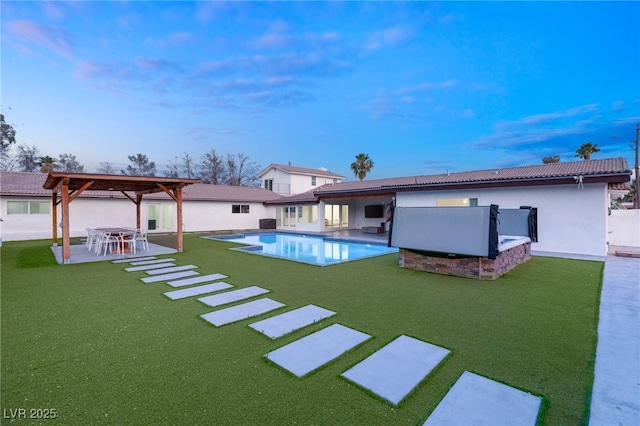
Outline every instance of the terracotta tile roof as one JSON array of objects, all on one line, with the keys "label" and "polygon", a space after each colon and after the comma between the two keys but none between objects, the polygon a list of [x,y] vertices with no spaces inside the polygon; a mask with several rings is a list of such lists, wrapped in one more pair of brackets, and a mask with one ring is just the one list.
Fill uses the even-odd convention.
[{"label": "terracotta tile roof", "polygon": [[319,169],[306,168],[294,166],[277,164],[271,164],[257,175],[262,176],[271,169],[274,168],[293,174],[307,175],[312,176],[324,177],[337,179],[341,180],[346,177],[331,172],[327,170]]},{"label": "terracotta tile roof", "polygon": [[631,190],[631,186],[630,182],[625,182],[621,183],[609,183],[609,190],[625,191],[629,191]]},{"label": "terracotta tile roof", "polygon": [[330,186],[330,184],[315,188],[306,192],[294,195],[287,196],[283,196],[277,199],[269,201],[267,204],[284,204],[288,205],[297,204],[302,204],[319,203],[319,198],[315,194],[319,189],[325,186]]},{"label": "terracotta tile roof", "polygon": [[558,178],[571,178],[578,175],[586,176],[620,175],[620,179],[628,179],[631,173],[625,158],[611,158],[609,159],[567,162],[497,169],[451,173],[447,174],[425,175],[364,181],[344,182],[333,185],[327,185],[316,191],[316,195],[320,195],[338,192],[355,192],[371,190],[398,189],[409,187],[454,184],[473,184],[489,182],[514,181],[551,180]]},{"label": "terracotta tile roof", "polygon": [[51,191],[43,188],[45,182],[48,174],[41,173],[7,172],[3,170],[0,174],[0,193],[3,195],[26,195],[51,196]]},{"label": "terracotta tile roof", "polygon": [[194,184],[183,188],[183,199],[188,200],[221,201],[265,202],[278,199],[282,196],[264,188],[254,187],[227,186],[223,185]]},{"label": "terracotta tile roof", "polygon": [[[263,202],[277,199],[281,196],[263,188],[214,185],[198,183],[183,187],[183,200],[257,202]],[[47,178],[47,174],[39,173],[9,172],[3,171],[0,174],[0,194],[4,196],[51,196],[51,190],[45,190],[43,186]],[[88,190],[80,194],[80,198],[126,198],[118,191],[94,191]],[[164,192],[144,195],[144,199],[170,199]]]}]

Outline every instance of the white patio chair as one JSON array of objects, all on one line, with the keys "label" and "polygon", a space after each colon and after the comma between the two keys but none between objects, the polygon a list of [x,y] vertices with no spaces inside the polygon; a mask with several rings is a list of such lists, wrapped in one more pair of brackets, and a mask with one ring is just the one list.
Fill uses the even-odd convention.
[{"label": "white patio chair", "polygon": [[149,246],[147,237],[148,231],[137,230],[136,232],[135,239],[136,246],[139,241],[140,243],[141,241],[142,247],[145,251],[149,251]]},{"label": "white patio chair", "polygon": [[99,237],[97,241],[96,248],[96,254],[102,253],[105,257],[108,250],[113,254],[115,246],[115,252],[119,254],[118,241],[118,236],[113,236],[107,232],[100,232]]},{"label": "white patio chair", "polygon": [[125,244],[129,250],[135,254],[136,252],[136,231],[131,231],[129,232],[120,232],[118,238],[118,248],[121,248],[123,254],[125,251]]},{"label": "white patio chair", "polygon": [[91,251],[94,246],[97,242],[98,235],[98,231],[93,228],[86,228],[87,236],[86,244],[88,251]]}]

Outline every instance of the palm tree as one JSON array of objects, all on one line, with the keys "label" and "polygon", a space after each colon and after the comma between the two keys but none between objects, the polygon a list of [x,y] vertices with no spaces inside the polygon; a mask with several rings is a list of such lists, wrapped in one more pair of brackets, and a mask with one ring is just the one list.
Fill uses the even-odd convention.
[{"label": "palm tree", "polygon": [[576,157],[582,158],[585,160],[590,160],[591,156],[592,153],[596,153],[601,151],[600,150],[597,145],[598,144],[593,144],[592,142],[589,142],[582,144],[578,150],[576,150],[575,158]]},{"label": "palm tree", "polygon": [[355,156],[356,160],[350,166],[351,170],[353,171],[355,176],[357,176],[361,180],[363,180],[373,167],[375,163],[369,158],[369,154],[361,153]]},{"label": "palm tree", "polygon": [[57,169],[58,168],[58,164],[56,164],[56,160],[49,156],[44,156],[40,158],[39,164],[41,173],[48,173]]}]

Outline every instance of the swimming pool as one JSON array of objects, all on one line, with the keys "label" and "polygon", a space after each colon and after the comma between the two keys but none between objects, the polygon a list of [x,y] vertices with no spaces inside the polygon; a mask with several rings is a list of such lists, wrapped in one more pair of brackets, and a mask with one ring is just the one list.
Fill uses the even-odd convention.
[{"label": "swimming pool", "polygon": [[245,244],[248,246],[235,249],[242,251],[323,266],[381,255],[398,252],[398,248],[390,247],[380,244],[329,239],[317,236],[283,233],[261,233],[257,234],[245,234],[239,237],[225,236],[209,238]]}]

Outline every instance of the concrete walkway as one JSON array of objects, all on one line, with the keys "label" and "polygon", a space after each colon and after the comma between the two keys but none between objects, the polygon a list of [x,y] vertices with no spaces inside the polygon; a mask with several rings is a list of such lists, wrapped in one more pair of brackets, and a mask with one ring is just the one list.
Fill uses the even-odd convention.
[{"label": "concrete walkway", "polygon": [[640,425],[640,259],[610,255],[606,257],[600,305],[600,316],[598,328],[598,338],[589,424],[593,426],[608,425]]}]

